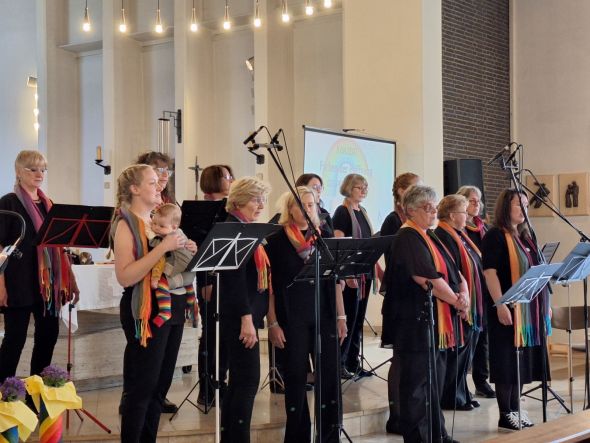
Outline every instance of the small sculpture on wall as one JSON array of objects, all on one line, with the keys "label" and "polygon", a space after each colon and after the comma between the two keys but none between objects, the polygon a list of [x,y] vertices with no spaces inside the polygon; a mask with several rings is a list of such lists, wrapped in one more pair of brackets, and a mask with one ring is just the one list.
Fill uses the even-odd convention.
[{"label": "small sculpture on wall", "polygon": [[566,208],[577,208],[579,205],[579,186],[575,180],[570,183],[567,186],[565,197],[565,202]]},{"label": "small sculpture on wall", "polygon": [[534,195],[537,198],[533,198],[533,208],[538,209],[542,206],[542,202],[545,198],[549,198],[548,197],[551,192],[549,188],[547,187],[545,183],[540,183],[537,181],[535,181],[534,184],[537,188],[537,189]]}]

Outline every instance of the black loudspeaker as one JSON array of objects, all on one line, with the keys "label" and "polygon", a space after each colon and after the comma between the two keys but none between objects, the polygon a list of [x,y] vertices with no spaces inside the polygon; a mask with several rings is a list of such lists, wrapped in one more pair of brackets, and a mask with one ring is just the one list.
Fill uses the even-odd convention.
[{"label": "black loudspeaker", "polygon": [[483,174],[482,161],[478,159],[456,159],[444,161],[444,195],[455,193],[461,186],[470,185],[478,187],[482,192],[482,200],[485,205],[485,197],[483,181]]}]

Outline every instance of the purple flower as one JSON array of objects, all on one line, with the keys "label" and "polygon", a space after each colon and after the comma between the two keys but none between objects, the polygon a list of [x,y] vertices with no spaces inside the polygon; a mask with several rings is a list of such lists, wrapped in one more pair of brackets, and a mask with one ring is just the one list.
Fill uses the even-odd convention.
[{"label": "purple flower", "polygon": [[25,396],[25,385],[23,381],[16,377],[8,377],[0,387],[0,393],[2,396],[2,401],[11,402],[21,400],[23,400]]},{"label": "purple flower", "polygon": [[42,378],[45,385],[52,387],[63,387],[68,380],[68,373],[60,367],[52,365],[48,365],[40,374]]}]

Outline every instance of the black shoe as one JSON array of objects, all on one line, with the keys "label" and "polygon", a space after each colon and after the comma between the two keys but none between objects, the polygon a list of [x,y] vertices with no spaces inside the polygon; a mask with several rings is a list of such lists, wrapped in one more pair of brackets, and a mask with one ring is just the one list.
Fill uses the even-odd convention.
[{"label": "black shoe", "polygon": [[502,413],[501,411],[500,416],[498,423],[498,427],[500,431],[515,431],[519,430],[519,426],[518,413],[514,412]]},{"label": "black shoe", "polygon": [[496,394],[495,392],[490,385],[486,382],[482,383],[484,384],[478,385],[476,387],[476,392],[475,390],[476,395],[486,398],[496,398]]},{"label": "black shoe", "polygon": [[391,434],[403,435],[402,434],[400,427],[399,422],[394,422],[390,420],[389,419],[386,423],[386,433]]},{"label": "black shoe", "polygon": [[161,412],[164,413],[175,413],[179,410],[178,409],[177,405],[171,402],[167,399],[164,399],[161,406]]},{"label": "black shoe", "polygon": [[480,402],[476,401],[478,400],[473,400],[472,399],[471,404],[473,407],[474,408],[479,408],[481,406]]},{"label": "black shoe", "polygon": [[346,368],[342,367],[340,373],[341,379],[345,379],[346,380],[352,379],[354,377],[354,373],[349,372]]},{"label": "black shoe", "polygon": [[473,404],[471,403],[467,403],[463,405],[458,405],[456,408],[457,411],[471,411],[475,408]]}]

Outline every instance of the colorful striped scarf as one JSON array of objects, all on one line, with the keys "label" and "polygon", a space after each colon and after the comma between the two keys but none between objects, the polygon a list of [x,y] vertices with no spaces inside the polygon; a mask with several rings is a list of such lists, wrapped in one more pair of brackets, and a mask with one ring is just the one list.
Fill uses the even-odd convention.
[{"label": "colorful striped scarf", "polygon": [[306,260],[313,254],[314,248],[314,240],[313,236],[304,236],[300,229],[294,224],[284,225],[284,230],[289,240],[295,249],[297,253],[301,259]]},{"label": "colorful striped scarf", "polygon": [[[259,244],[253,255],[258,276],[257,284],[257,288],[260,293],[272,289],[271,280],[271,270],[269,258],[262,244]],[[239,210],[230,211],[230,214],[245,224],[249,222]]]},{"label": "colorful striped scarf", "polygon": [[[549,336],[551,333],[551,323],[549,313],[549,300],[546,287],[534,300],[529,303],[516,303],[514,306],[514,343],[515,347],[524,347],[537,346],[541,345],[540,326],[540,303],[544,303],[545,320],[545,330]],[[517,282],[522,275],[529,269],[530,265],[534,263],[532,257],[522,239],[505,230],[504,234],[508,249],[511,281],[513,285]],[[533,251],[534,247],[527,237],[526,242]]]},{"label": "colorful striped scarf", "polygon": [[476,331],[482,331],[483,307],[483,292],[481,284],[482,277],[476,263],[465,246],[463,242],[467,243],[472,250],[481,258],[481,253],[477,247],[464,232],[458,231],[444,221],[439,221],[438,226],[443,230],[449,234],[456,244],[460,254],[461,266],[461,271],[467,283],[470,296],[470,304],[471,308],[468,312],[468,316],[466,320]]},{"label": "colorful striped scarf", "polygon": [[[140,342],[141,346],[146,347],[148,339],[152,337],[150,322],[150,318],[152,310],[152,301],[150,281],[151,275],[149,271],[140,281],[133,286],[132,294],[131,307],[136,329],[135,336]],[[117,210],[117,217],[114,223],[115,227],[119,220],[124,220],[127,224],[132,234],[134,247],[133,252],[136,261],[148,253],[148,243],[145,224],[143,220],[137,216],[127,208],[122,207]]]},{"label": "colorful striped scarf", "polygon": [[466,229],[472,232],[476,232],[479,233],[481,240],[484,236],[488,229],[482,219],[478,216],[474,216],[472,222],[468,221],[466,225]]},{"label": "colorful striped scarf", "polygon": [[[437,321],[439,344],[439,349],[446,349],[456,346],[456,342],[451,314],[450,305],[436,297],[437,309]],[[441,252],[433,237],[433,233],[429,230],[425,231],[420,228],[416,223],[409,219],[404,224],[402,228],[407,227],[416,231],[427,245],[437,272],[442,276],[447,283],[449,280],[447,267]],[[463,341],[461,336],[461,342]]]},{"label": "colorful striped scarf", "polygon": [[[58,316],[62,306],[62,300],[71,301],[71,268],[69,259],[64,249],[60,247],[49,247],[37,246],[38,274],[41,295],[45,305],[46,312],[53,316]],[[32,221],[36,233],[42,226],[44,219],[43,215],[28,193],[17,183],[14,188],[14,192],[26,211]],[[37,193],[47,213],[51,210],[52,204],[51,200],[45,195],[41,189],[37,189]]]}]

